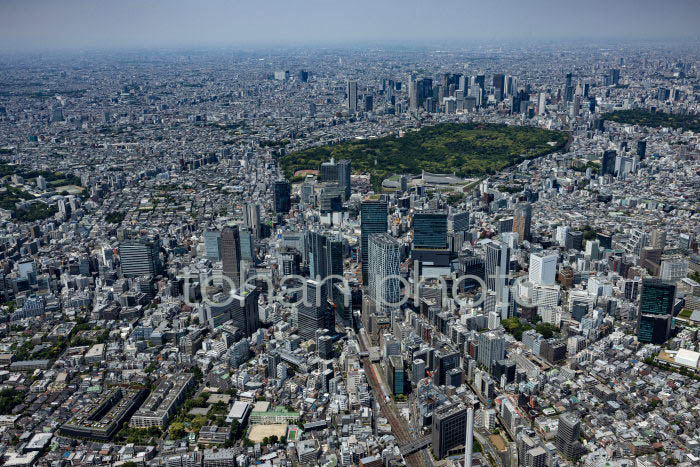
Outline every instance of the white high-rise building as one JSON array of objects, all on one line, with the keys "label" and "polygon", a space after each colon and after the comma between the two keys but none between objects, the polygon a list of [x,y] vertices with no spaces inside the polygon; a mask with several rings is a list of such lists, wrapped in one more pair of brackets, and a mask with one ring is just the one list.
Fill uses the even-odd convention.
[{"label": "white high-rise building", "polygon": [[589,240],[586,243],[585,254],[590,257],[591,261],[595,261],[599,260],[601,256],[600,253],[600,241],[598,240],[593,241]]},{"label": "white high-rise building", "polygon": [[260,205],[253,203],[248,203],[245,207],[245,223],[246,227],[248,227],[255,238],[260,238],[262,235],[262,231],[261,216]]},{"label": "white high-rise building", "polygon": [[546,106],[546,93],[542,92],[540,94],[539,92],[538,103],[538,115],[543,115],[545,114]]},{"label": "white high-rise building", "polygon": [[566,244],[566,240],[567,234],[570,230],[570,226],[558,226],[556,230],[555,239],[559,246],[564,247]]},{"label": "white high-rise building", "polygon": [[672,256],[661,258],[660,272],[659,272],[661,279],[665,281],[676,282],[683,278],[687,277],[689,264],[687,259],[685,259],[679,255]]},{"label": "white high-rise building", "polygon": [[494,330],[499,328],[500,326],[501,318],[500,314],[495,311],[493,311],[488,313],[488,329],[490,330]]},{"label": "white high-rise building", "polygon": [[642,231],[638,229],[632,229],[630,232],[630,236],[628,241],[624,248],[627,254],[633,254],[639,257],[641,250],[649,244],[649,236],[647,232]]},{"label": "white high-rise building", "polygon": [[474,426],[474,408],[470,406],[467,410],[467,424],[466,428],[465,451],[465,467],[472,467],[473,436]]},{"label": "white high-rise building", "polygon": [[503,359],[505,355],[505,340],[501,332],[497,331],[490,331],[479,334],[479,342],[478,363],[491,372],[492,368],[496,362]]},{"label": "white high-rise building", "polygon": [[377,310],[389,311],[395,307],[391,305],[400,301],[400,282],[399,278],[401,255],[399,241],[385,233],[378,233],[369,235],[368,276],[368,289],[370,297],[375,300]]},{"label": "white high-rise building", "polygon": [[539,252],[531,253],[530,259],[529,272],[529,281],[535,285],[542,286],[549,285],[553,285],[555,281],[556,272],[558,257],[557,253]]}]

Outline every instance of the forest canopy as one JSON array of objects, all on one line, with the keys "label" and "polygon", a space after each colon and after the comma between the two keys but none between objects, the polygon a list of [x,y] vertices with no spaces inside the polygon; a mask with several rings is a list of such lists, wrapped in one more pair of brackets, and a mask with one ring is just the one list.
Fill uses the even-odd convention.
[{"label": "forest canopy", "polygon": [[377,189],[384,178],[396,173],[407,174],[420,174],[422,170],[433,173],[454,173],[463,177],[490,174],[521,161],[545,155],[563,149],[569,138],[565,132],[529,127],[482,123],[444,123],[408,132],[404,137],[390,136],[375,139],[346,141],[341,143],[310,148],[282,156],[281,163],[287,177],[291,179],[296,171],[306,169],[318,169],[321,164],[333,157],[337,160],[350,159],[355,173],[371,173],[372,185]]},{"label": "forest canopy", "polygon": [[677,129],[689,130],[696,133],[700,132],[700,116],[694,115],[690,115],[674,114],[662,112],[652,112],[634,109],[636,110],[622,110],[602,115],[604,119],[619,123],[637,125],[652,127],[661,127]]}]

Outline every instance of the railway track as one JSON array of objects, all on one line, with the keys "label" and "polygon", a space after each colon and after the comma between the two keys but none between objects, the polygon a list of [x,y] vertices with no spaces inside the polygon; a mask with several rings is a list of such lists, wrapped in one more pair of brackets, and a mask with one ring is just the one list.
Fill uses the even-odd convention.
[{"label": "railway track", "polygon": [[[413,441],[413,437],[408,428],[406,423],[400,416],[392,405],[386,403],[385,396],[385,391],[373,364],[370,361],[366,356],[362,361],[366,373],[368,377],[368,381],[376,396],[382,415],[386,417],[399,444],[402,445]],[[411,467],[427,467],[429,464],[425,461],[425,457],[423,451],[419,451],[404,457],[405,463]],[[367,351],[362,338],[360,336],[359,341],[364,351]]]}]

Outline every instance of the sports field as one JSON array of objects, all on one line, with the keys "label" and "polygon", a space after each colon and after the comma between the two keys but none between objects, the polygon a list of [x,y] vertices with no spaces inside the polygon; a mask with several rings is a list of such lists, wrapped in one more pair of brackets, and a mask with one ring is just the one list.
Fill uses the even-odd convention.
[{"label": "sports field", "polygon": [[264,438],[269,438],[274,435],[279,439],[286,436],[288,424],[269,424],[267,425],[254,425],[251,429],[248,438],[252,441],[256,443],[262,442]]}]

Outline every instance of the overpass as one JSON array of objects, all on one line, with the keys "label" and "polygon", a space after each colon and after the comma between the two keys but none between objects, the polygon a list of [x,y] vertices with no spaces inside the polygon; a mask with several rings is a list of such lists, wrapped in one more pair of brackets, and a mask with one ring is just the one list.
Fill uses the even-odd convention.
[{"label": "overpass", "polygon": [[400,447],[400,453],[404,457],[427,448],[432,442],[432,436],[428,435],[421,438],[415,439],[407,443]]}]

